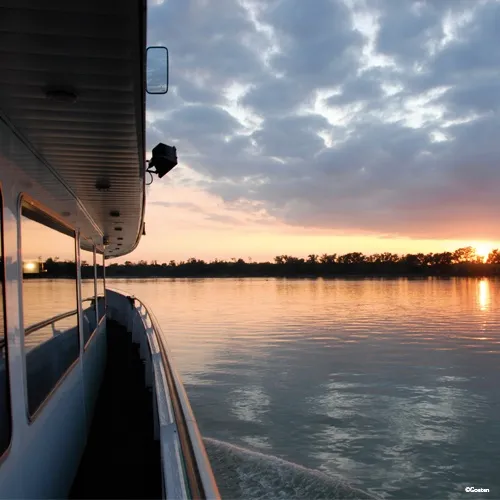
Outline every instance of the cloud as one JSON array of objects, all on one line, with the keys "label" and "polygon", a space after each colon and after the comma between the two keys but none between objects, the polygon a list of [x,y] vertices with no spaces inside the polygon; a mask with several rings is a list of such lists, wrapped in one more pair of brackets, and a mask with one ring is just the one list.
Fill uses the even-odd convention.
[{"label": "cloud", "polygon": [[[327,120],[319,116],[288,116],[277,118],[268,118],[264,120],[262,128],[251,135],[253,139],[260,156],[267,157],[277,157],[282,159],[293,158],[298,158],[305,162],[312,158],[324,146],[324,142],[318,134],[318,132],[329,127]],[[294,137],[299,140],[292,142],[289,140]]]},{"label": "cloud", "polygon": [[186,105],[175,111],[171,115],[169,121],[172,125],[174,134],[185,136],[186,133],[194,134],[195,137],[200,140],[207,136],[211,139],[220,138],[220,139],[237,131],[239,124],[231,115],[221,108],[213,106],[195,105]]},{"label": "cloud", "polygon": [[264,79],[260,85],[255,85],[242,99],[242,104],[252,109],[263,116],[281,115],[295,112],[304,99],[304,86],[298,83],[292,83],[289,79],[281,78],[272,75]]},{"label": "cloud", "polygon": [[199,83],[186,77],[182,77],[178,76],[176,80],[176,86],[175,86],[178,96],[186,103],[212,105],[215,103],[219,103],[223,100],[221,95],[216,90],[209,88],[201,83]]},{"label": "cloud", "polygon": [[151,201],[150,204],[160,206],[166,208],[178,208],[195,212],[201,212],[204,210],[197,205],[193,203],[187,202],[176,202],[156,201]]},{"label": "cloud", "polygon": [[500,41],[496,25],[500,15],[499,1],[426,0],[402,2],[395,0],[296,0],[235,2],[223,0],[217,2],[169,0],[150,9],[150,42],[165,42],[171,53],[171,94],[152,103],[148,145],[160,138],[176,144],[180,161],[200,175],[194,182],[199,188],[222,199],[228,208],[245,202],[249,213],[263,213],[292,226],[317,227],[337,233],[349,231],[416,238],[500,239],[498,220],[500,181],[499,156],[500,54],[495,48]]},{"label": "cloud", "polygon": [[207,220],[224,224],[236,225],[242,222],[235,217],[229,215],[213,214],[209,214],[204,218]]},{"label": "cloud", "polygon": [[286,77],[306,81],[314,86],[321,85],[331,85],[334,78],[344,78],[346,73],[356,70],[356,63],[362,44],[362,36],[354,29],[351,12],[342,1],[316,0],[312,3],[299,0],[285,0],[278,3],[265,14],[267,23],[271,25],[282,42],[282,50],[272,58],[275,71],[283,72]]}]

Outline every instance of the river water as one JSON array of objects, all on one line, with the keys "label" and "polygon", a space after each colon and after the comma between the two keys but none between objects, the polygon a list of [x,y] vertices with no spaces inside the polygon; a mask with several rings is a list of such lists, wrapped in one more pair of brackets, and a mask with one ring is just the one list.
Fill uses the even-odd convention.
[{"label": "river water", "polygon": [[[500,280],[461,279],[368,279],[364,280],[206,279],[108,280],[107,285],[131,292],[151,306],[159,320],[185,384],[224,498],[329,498],[347,496],[351,491],[341,485],[345,483],[382,498],[500,498]],[[465,493],[466,486],[491,489],[489,494]]]},{"label": "river water", "polygon": [[[377,497],[395,499],[500,498],[500,279],[353,279],[349,280],[224,279],[186,279],[108,280],[106,285],[130,292],[148,304],[157,316],[184,382],[224,499],[291,498],[311,499],[348,498],[355,487]],[[28,324],[75,307],[74,285],[64,280],[27,281],[25,288]],[[465,493],[468,486],[490,489],[490,493]]]}]

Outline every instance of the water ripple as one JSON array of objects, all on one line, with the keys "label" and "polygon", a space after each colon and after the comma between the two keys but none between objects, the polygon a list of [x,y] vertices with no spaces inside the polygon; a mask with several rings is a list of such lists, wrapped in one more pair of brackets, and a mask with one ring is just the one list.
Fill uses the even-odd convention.
[{"label": "water ripple", "polygon": [[[500,370],[500,281],[471,279],[333,280],[214,279],[182,280],[117,281],[119,288],[126,289],[150,303],[160,321],[184,381],[203,434],[262,451],[345,480],[356,487],[388,498],[468,498],[463,486],[473,484],[490,489],[496,497],[500,488],[497,460],[500,443],[500,393],[497,387]],[[209,441],[209,448],[218,450],[211,454],[222,490],[232,492],[228,498],[288,498],[332,496],[331,490],[302,488],[309,480],[305,477],[295,490],[296,477],[267,461]],[[229,463],[217,457],[220,450],[232,457]]]}]

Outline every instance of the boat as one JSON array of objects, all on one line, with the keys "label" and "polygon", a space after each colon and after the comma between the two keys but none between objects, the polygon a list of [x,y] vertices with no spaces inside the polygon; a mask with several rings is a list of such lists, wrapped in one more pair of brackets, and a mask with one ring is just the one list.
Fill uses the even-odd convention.
[{"label": "boat", "polygon": [[[146,47],[147,4],[142,0],[68,2],[64,0],[0,0],[0,276],[0,498],[221,498],[192,408],[161,328],[151,308],[138,297],[106,287],[106,261],[133,252],[145,232],[146,184],[166,174],[177,163],[175,148],[159,144],[147,165],[145,140],[145,104],[147,92],[163,94],[168,90],[168,52],[161,47]],[[149,53],[160,66],[148,66]]]}]

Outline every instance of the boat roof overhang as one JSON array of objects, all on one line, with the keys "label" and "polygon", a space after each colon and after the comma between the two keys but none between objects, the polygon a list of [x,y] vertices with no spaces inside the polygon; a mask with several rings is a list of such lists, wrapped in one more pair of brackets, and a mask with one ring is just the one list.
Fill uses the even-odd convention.
[{"label": "boat roof overhang", "polygon": [[[39,188],[42,203],[46,203],[69,223],[96,242],[108,235],[107,257],[123,255],[136,248],[143,230],[145,195],[144,149],[145,123],[145,89],[146,7],[145,0],[87,0],[81,3],[62,0],[0,0],[0,118],[34,154],[39,161],[16,161],[16,167]],[[76,102],[70,102],[72,93],[76,96]]]}]

